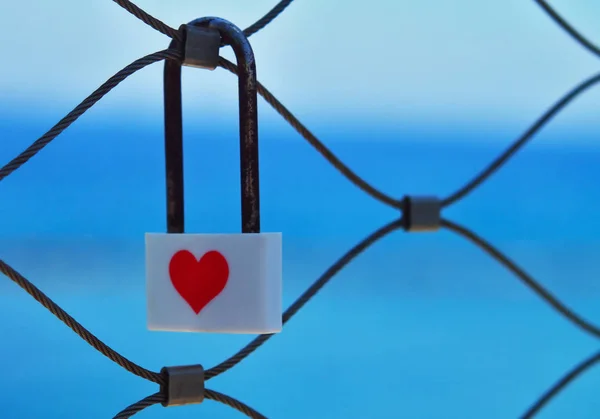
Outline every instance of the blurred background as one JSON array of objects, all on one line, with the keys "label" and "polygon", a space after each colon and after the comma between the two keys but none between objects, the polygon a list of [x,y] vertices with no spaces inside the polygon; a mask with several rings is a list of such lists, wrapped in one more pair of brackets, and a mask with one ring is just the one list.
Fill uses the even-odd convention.
[{"label": "blurred background", "polygon": [[[251,38],[259,80],[346,164],[374,186],[399,198],[405,194],[450,195],[483,169],[565,93],[600,69],[599,61],[564,32],[532,1],[326,1],[296,0],[273,23]],[[600,345],[554,312],[515,277],[467,241],[445,230],[434,234],[409,235],[399,231],[383,239],[345,268],[274,338],[232,370],[210,382],[209,387],[240,399],[270,418],[514,418],[524,413],[540,394]],[[162,63],[156,63],[125,80],[39,154],[0,184],[0,257],[23,274],[108,345],[142,366],[158,371],[164,365],[201,363],[208,369],[250,341],[252,336],[162,333],[145,330],[144,233],[165,231]],[[600,89],[592,88],[551,121],[508,164],[468,197],[445,211],[445,216],[484,237],[585,318],[600,323],[599,191]],[[0,165],[8,162],[49,129],[108,78],[134,60],[167,47],[170,41],[109,0],[0,2],[0,53],[6,60],[0,71]],[[399,215],[355,188],[259,98],[262,231],[281,231],[284,238],[284,302],[287,307],[329,266],[368,234]],[[126,406],[156,391],[156,386],[130,374],[100,355],[7,278],[0,278],[0,358],[5,361],[1,386],[2,418],[111,417]],[[234,76],[222,70],[183,69],[186,218],[187,232],[239,232],[239,201],[237,84]],[[136,5],[175,28],[200,16],[219,16],[245,29],[275,5],[275,1],[137,0]],[[594,369],[579,379],[539,414],[540,418],[597,418],[600,414],[600,371]],[[590,40],[600,43],[600,3],[590,0],[552,0],[551,5]],[[166,409],[154,405],[136,418],[243,417],[228,407],[208,401],[204,405]],[[222,54],[234,60],[229,47]]]}]

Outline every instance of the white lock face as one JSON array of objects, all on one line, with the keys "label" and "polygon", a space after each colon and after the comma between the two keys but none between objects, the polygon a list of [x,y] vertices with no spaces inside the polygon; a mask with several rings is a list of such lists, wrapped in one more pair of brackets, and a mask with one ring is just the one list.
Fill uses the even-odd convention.
[{"label": "white lock face", "polygon": [[280,233],[234,234],[161,234],[147,233],[146,240],[147,323],[149,330],[200,332],[264,334],[281,332],[282,327],[282,237]]}]

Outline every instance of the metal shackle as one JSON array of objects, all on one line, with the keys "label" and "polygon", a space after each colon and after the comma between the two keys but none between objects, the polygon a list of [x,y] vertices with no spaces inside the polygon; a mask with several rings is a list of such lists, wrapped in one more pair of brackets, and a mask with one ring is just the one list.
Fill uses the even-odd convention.
[{"label": "metal shackle", "polygon": [[[235,54],[238,68],[240,154],[241,210],[242,233],[260,233],[259,169],[256,66],[253,51],[243,31],[228,21],[219,18],[207,17],[195,20],[181,27],[184,37],[184,48],[175,40],[171,42],[170,48],[182,48],[186,55],[183,62],[169,60],[165,61],[164,76],[165,155],[166,159],[167,233],[184,233],[184,193],[181,70],[182,65],[214,69],[219,61],[218,50],[222,44],[231,45]],[[217,44],[215,39],[217,33],[221,42]]]}]

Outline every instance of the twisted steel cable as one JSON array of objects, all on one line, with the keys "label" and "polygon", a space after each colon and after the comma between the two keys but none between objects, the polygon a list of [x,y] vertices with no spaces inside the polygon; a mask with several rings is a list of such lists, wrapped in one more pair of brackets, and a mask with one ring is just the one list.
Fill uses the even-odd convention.
[{"label": "twisted steel cable", "polygon": [[182,34],[177,30],[173,28],[156,18],[147,13],[132,2],[128,0],[112,0],[117,4],[137,18],[154,29],[181,43],[183,40]]},{"label": "twisted steel cable", "polygon": [[596,364],[600,363],[600,351],[599,351],[577,365],[563,377],[538,399],[527,411],[520,419],[531,419],[546,405],[561,392],[572,382],[582,374],[591,368]]},{"label": "twisted steel cable", "polygon": [[205,399],[216,401],[231,407],[240,412],[253,419],[267,419],[267,418],[252,408],[245,404],[231,397],[216,391],[208,389],[205,390]]},{"label": "twisted steel cable", "polygon": [[249,37],[256,33],[265,27],[269,24],[275,19],[291,4],[293,0],[282,0],[266,14],[263,17],[247,28],[243,30],[244,36]]},{"label": "twisted steel cable", "polygon": [[[167,25],[163,22],[147,13],[129,0],[112,0],[124,9],[151,27],[175,40],[182,42],[183,40],[182,34],[177,30]],[[249,37],[256,33],[265,27],[278,17],[292,2],[294,0],[282,0],[261,18],[243,31],[245,36]]]},{"label": "twisted steel cable", "polygon": [[536,133],[572,101],[582,93],[596,84],[600,81],[600,73],[598,73],[578,85],[569,92],[557,102],[548,110],[516,141],[503,153],[498,157],[484,170],[471,181],[447,198],[441,201],[443,207],[452,205],[462,199],[485,181],[495,172],[499,169],[525,145]]},{"label": "twisted steel cable", "polygon": [[465,238],[470,241],[515,275],[556,311],[576,326],[597,338],[600,338],[600,328],[587,321],[563,304],[547,290],[543,287],[534,279],[503,254],[487,242],[468,229],[446,219],[441,219],[441,226]]},{"label": "twisted steel cable", "polygon": [[[570,102],[581,93],[600,81],[600,73],[578,85],[553,106],[541,117],[510,147],[469,183],[447,198],[442,201],[442,206],[446,207],[460,200],[486,180],[518,151],[522,148],[529,139],[547,123]],[[600,57],[600,49],[585,37],[572,26],[544,0],[534,0],[549,16],[549,17],[580,44],[594,54]]]},{"label": "twisted steel cable", "polygon": [[[234,398],[213,390],[205,389],[204,395],[206,400],[211,400],[229,406],[253,419],[267,419],[266,417],[246,404]],[[113,419],[128,419],[138,413],[147,408],[156,404],[164,402],[166,400],[166,396],[158,392],[143,399],[127,407],[117,414]]]},{"label": "twisted steel cable", "polygon": [[[134,72],[153,62],[163,59],[183,59],[180,51],[164,50],[138,60],[119,72],[105,83],[48,132],[0,170],[0,180],[12,173],[37,153],[121,81]],[[97,350],[125,369],[141,377],[162,385],[164,380],[160,374],[145,369],[125,358],[99,340],[20,274],[0,259],[0,271],[16,283]],[[600,338],[600,329],[570,310],[507,257],[469,230],[443,218],[441,226],[460,235],[471,241],[512,272],[539,296],[572,323],[595,336]],[[403,201],[395,199],[377,190],[349,169],[305,127],[259,82],[258,91],[265,100],[338,170],[356,186],[374,198],[392,207],[403,210]],[[451,196],[442,201],[443,206],[448,206],[463,198],[495,172],[553,117],[577,96],[600,80],[600,73],[576,87],[548,111],[519,139],[478,176]],[[401,218],[381,228],[354,247],[333,265],[290,306],[283,315],[284,324],[292,318],[334,275],[375,242],[395,230],[404,226]],[[577,366],[557,383],[530,408],[523,418],[530,418],[579,375],[600,361],[600,351]],[[153,28],[178,41],[183,41],[181,33],[153,17],[128,0],[113,0],[120,6]],[[261,335],[227,360],[207,371],[206,379],[213,378],[236,365],[273,335]],[[552,19],[583,46],[593,53],[600,56],[600,49],[580,34],[543,0],[535,0]],[[261,414],[235,399],[213,390],[206,390],[205,398],[227,404],[252,418],[265,418]],[[243,31],[249,37],[271,23],[293,0],[283,0],[254,24]],[[164,401],[166,396],[159,392],[143,399],[120,412],[115,418],[127,418],[150,406]],[[237,66],[221,58],[219,65],[237,75]]]},{"label": "twisted steel cable", "polygon": [[565,20],[544,0],[534,0],[552,19],[556,23],[574,39],[582,46],[592,53],[600,57],[600,48],[592,43]]},{"label": "twisted steel cable", "polygon": [[134,415],[147,408],[156,404],[164,402],[166,399],[165,395],[164,395],[159,392],[157,392],[127,407],[117,414],[113,419],[128,419]]},{"label": "twisted steel cable", "polygon": [[5,178],[19,168],[34,156],[66,129],[109,92],[120,83],[128,77],[139,70],[153,63],[166,59],[181,59],[181,53],[174,50],[163,50],[146,56],[135,61],[127,66],[111,77],[47,132],[16,157],[0,169],[0,181]]},{"label": "twisted steel cable", "polygon": [[147,380],[160,384],[164,382],[160,374],[146,369],[136,364],[123,356],[106,345],[90,332],[28,280],[1,259],[0,260],[0,271],[23,289],[37,301],[90,345],[102,354],[123,368],[132,373]]}]

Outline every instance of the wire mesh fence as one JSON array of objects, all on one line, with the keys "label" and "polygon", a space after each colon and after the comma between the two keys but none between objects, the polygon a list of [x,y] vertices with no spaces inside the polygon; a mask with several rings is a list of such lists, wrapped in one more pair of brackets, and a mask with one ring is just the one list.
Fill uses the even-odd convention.
[{"label": "wire mesh fence", "polygon": [[[373,198],[401,212],[402,216],[377,230],[353,247],[320,276],[282,315],[284,325],[341,270],[366,249],[385,236],[395,231],[401,230],[412,232],[423,230],[419,224],[423,220],[432,220],[431,215],[423,214],[437,204],[437,211],[433,218],[435,222],[428,226],[428,230],[446,229],[462,237],[477,246],[512,273],[545,302],[574,325],[596,338],[600,338],[600,328],[582,317],[563,303],[523,269],[489,243],[465,227],[440,216],[440,211],[460,201],[485,181],[516,153],[550,120],[578,96],[600,81],[600,73],[580,83],[554,104],[519,138],[505,151],[469,182],[448,197],[427,199],[409,196],[396,198],[381,191],[361,178],[340,160],[261,84],[257,84],[258,93],[319,153],[344,176],[357,187]],[[146,56],[135,61],[111,77],[59,122],[24,151],[0,169],[0,180],[4,179],[28,161],[122,81],[137,71],[155,62],[170,60],[181,63],[184,57],[182,47],[185,35],[182,29],[176,30],[150,15],[128,0],[112,0],[117,4],[153,28],[174,40],[169,48]],[[123,409],[113,418],[126,419],[155,404],[165,404],[167,397],[166,391],[168,378],[164,373],[151,371],[122,356],[97,338],[16,270],[0,259],[0,271],[23,289],[100,353],[131,373],[160,385],[159,391]],[[522,418],[532,418],[568,385],[587,370],[600,361],[600,350],[576,366],[556,382],[523,413]],[[272,333],[258,336],[243,348],[229,358],[205,372],[205,382],[224,373],[238,364],[271,338]],[[535,0],[544,12],[557,24],[581,45],[600,58],[600,49],[581,34],[543,0]],[[204,391],[204,398],[225,404],[252,418],[265,418],[262,414],[232,397],[207,388]],[[258,21],[243,31],[244,36],[249,37],[266,26],[291,4],[293,0],[283,0]],[[238,66],[221,57],[218,65],[234,74],[238,74]]]}]

